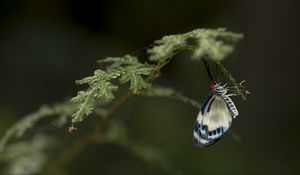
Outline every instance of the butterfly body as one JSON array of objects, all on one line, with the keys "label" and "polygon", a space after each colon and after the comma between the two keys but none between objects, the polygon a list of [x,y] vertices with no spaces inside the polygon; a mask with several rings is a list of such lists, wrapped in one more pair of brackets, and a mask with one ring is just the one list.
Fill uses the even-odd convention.
[{"label": "butterfly body", "polygon": [[197,117],[195,124],[194,131],[193,136],[194,134],[194,142],[196,146],[202,147],[206,147],[215,143],[228,131],[231,126],[232,120],[234,118],[239,114],[233,102],[230,97],[230,96],[234,94],[227,94],[228,90],[225,85],[221,86],[220,83],[213,83],[211,86],[211,91],[206,98]]}]

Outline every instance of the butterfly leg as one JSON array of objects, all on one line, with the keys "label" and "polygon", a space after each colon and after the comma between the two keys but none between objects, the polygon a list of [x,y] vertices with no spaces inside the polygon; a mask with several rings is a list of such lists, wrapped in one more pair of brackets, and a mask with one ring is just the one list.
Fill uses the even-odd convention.
[{"label": "butterfly leg", "polygon": [[228,94],[226,95],[227,97],[234,96],[239,96],[241,94],[233,93],[232,94]]}]

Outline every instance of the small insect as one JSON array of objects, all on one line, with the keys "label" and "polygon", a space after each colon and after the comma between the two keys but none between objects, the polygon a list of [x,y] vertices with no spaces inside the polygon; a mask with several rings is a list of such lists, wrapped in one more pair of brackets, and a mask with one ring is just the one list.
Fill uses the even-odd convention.
[{"label": "small insect", "polygon": [[73,126],[73,123],[69,128],[68,126],[68,131],[70,134],[74,134],[77,130],[77,128]]},{"label": "small insect", "polygon": [[[219,82],[217,83],[215,82],[211,84],[211,90],[205,100],[201,108],[196,120],[193,134],[194,138],[194,142],[196,146],[201,147],[206,147],[211,145],[217,142],[230,128],[232,123],[232,119],[239,115],[239,113],[235,105],[230,96],[235,96],[240,95],[233,92],[233,88],[237,87],[245,87],[241,84],[246,81],[243,81],[236,86],[231,87],[227,87],[227,84],[223,85]],[[207,65],[205,61],[206,68],[211,79],[212,79]],[[247,94],[250,92],[242,90]]]}]

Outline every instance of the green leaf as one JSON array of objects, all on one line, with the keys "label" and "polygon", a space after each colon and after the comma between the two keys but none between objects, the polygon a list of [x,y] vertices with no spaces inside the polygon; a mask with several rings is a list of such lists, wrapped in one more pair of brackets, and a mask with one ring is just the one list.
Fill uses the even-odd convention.
[{"label": "green leaf", "polygon": [[57,141],[53,138],[46,135],[37,134],[29,141],[20,141],[9,145],[5,151],[1,153],[0,160],[0,164],[6,164],[5,174],[38,174],[48,160],[50,155],[47,155],[49,149],[54,147],[54,146]]},{"label": "green leaf", "polygon": [[[44,151],[44,147],[50,145],[48,141],[43,140],[44,136],[33,140],[32,142],[20,142],[10,147],[6,147],[7,143],[13,138],[18,138],[24,135],[27,130],[31,128],[40,120],[50,116],[56,116],[55,120],[51,120],[50,123],[56,126],[62,126],[67,120],[67,116],[72,116],[73,123],[82,121],[93,112],[111,119],[114,113],[133,95],[129,92],[115,102],[110,108],[106,109],[103,107],[109,102],[115,98],[114,93],[119,87],[116,83],[130,83],[129,89],[132,93],[154,97],[166,97],[176,99],[192,105],[199,109],[199,103],[182,95],[171,88],[167,88],[156,86],[150,86],[154,80],[158,77],[163,66],[167,65],[173,56],[181,50],[189,50],[192,54],[192,59],[199,60],[206,58],[216,62],[225,76],[231,81],[233,85],[237,85],[236,81],[220,62],[232,52],[236,43],[243,37],[242,35],[226,31],[226,29],[198,29],[187,33],[166,36],[156,42],[155,46],[148,50],[149,55],[149,60],[156,62],[152,65],[145,63],[141,63],[138,58],[130,55],[126,55],[122,57],[108,57],[97,62],[107,65],[105,70],[97,69],[92,76],[76,81],[77,85],[87,85],[86,90],[79,91],[76,97],[72,98],[71,102],[63,103],[51,106],[43,106],[36,112],[28,115],[16,123],[8,130],[0,141],[0,160],[9,160],[18,165],[13,167],[19,167],[27,169],[29,166],[38,167],[47,161],[40,155],[27,155],[27,150],[31,153]],[[154,166],[166,170],[167,174],[174,174],[173,169],[162,157],[162,153],[146,145],[137,144],[132,142],[126,134],[126,130],[120,125],[116,125],[109,128],[106,134],[106,139],[117,143],[127,149],[134,155],[143,161],[151,168]],[[248,91],[238,89],[241,86],[234,86],[236,92],[243,96],[243,93]],[[75,154],[72,150],[76,150],[78,145],[71,148],[72,155],[77,155],[80,151]],[[107,120],[99,126],[107,126],[111,120]],[[37,160],[40,164],[35,165],[31,160]],[[103,136],[98,130],[95,130],[96,135]],[[37,169],[32,169],[30,174],[38,172]],[[84,150],[85,146],[93,142],[87,143],[79,149]],[[89,138],[95,133],[90,133],[92,134],[82,139]],[[26,159],[22,158],[24,154]]]},{"label": "green leaf", "polygon": [[78,104],[78,108],[76,112],[72,115],[72,121],[73,123],[77,122],[81,122],[85,117],[92,113],[92,112],[94,108],[95,99],[100,98],[106,101],[110,101],[114,98],[113,91],[117,91],[118,87],[110,82],[111,80],[116,78],[120,75],[119,71],[110,71],[106,72],[100,69],[95,71],[93,76],[87,77],[81,80],[76,81],[77,84],[88,84],[89,86],[88,90],[84,91],[79,91],[77,96],[73,98],[72,97],[72,101],[77,103]]},{"label": "green leaf", "polygon": [[84,121],[82,120],[93,112],[96,101],[100,100],[109,101],[113,100],[114,98],[113,92],[117,90],[118,86],[113,84],[111,80],[118,78],[121,83],[125,83],[130,82],[130,90],[135,94],[139,93],[141,89],[148,87],[148,84],[144,81],[143,76],[149,75],[153,69],[152,65],[143,64],[138,61],[137,57],[127,55],[123,57],[108,57],[102,60],[97,61],[100,63],[111,63],[111,65],[107,67],[106,71],[99,69],[95,71],[93,76],[87,77],[75,82],[80,85],[86,84],[90,87],[85,91],[79,91],[77,96],[71,99],[73,102],[77,103],[78,107],[76,112],[72,116],[72,123]]},{"label": "green leaf", "polygon": [[134,94],[138,94],[141,90],[149,86],[145,81],[144,82],[143,76],[151,75],[150,74],[153,70],[153,66],[148,64],[143,64],[138,61],[137,57],[132,56],[128,55],[123,56],[125,57],[109,57],[105,59],[97,61],[100,63],[105,63],[112,62],[112,64],[108,67],[107,71],[114,71],[118,70],[118,73],[122,74],[119,80],[121,83],[125,83],[130,82],[130,89]]},{"label": "green leaf", "polygon": [[194,52],[192,58],[197,59],[201,59],[205,57],[207,57],[215,61],[220,61],[222,60],[229,54],[233,51],[235,43],[244,37],[243,36],[243,35],[230,32],[226,31],[226,29],[222,28],[221,29],[213,30],[208,30],[198,29],[193,31],[186,34],[187,36],[188,37],[196,39],[196,47]]},{"label": "green leaf", "polygon": [[122,65],[138,65],[142,64],[138,61],[137,57],[135,57],[130,55],[126,55],[123,57],[108,57],[104,59],[100,60],[98,60],[98,63],[111,63],[109,62],[113,63],[109,66],[108,65],[108,69],[111,69],[116,68]]},{"label": "green leaf", "polygon": [[153,68],[153,67],[141,65],[135,65],[131,66],[127,66],[123,68],[122,69],[122,75],[120,79],[119,79],[121,83],[125,83],[130,81],[130,89],[134,94],[138,94],[141,90],[149,86],[149,84],[145,82],[142,76],[144,75],[148,75],[152,72]]},{"label": "green leaf", "polygon": [[72,116],[72,122],[80,122],[87,116],[93,112],[95,100],[102,100],[109,101],[115,98],[114,97],[113,92],[117,90],[118,86],[113,84],[111,80],[118,78],[120,83],[130,83],[130,91],[135,94],[139,94],[143,89],[147,88],[151,85],[144,80],[144,76],[149,76],[150,80],[155,79],[159,74],[159,70],[170,61],[170,58],[180,50],[187,49],[192,52],[192,59],[201,60],[199,59],[208,58],[216,62],[222,60],[233,51],[235,43],[243,37],[242,35],[226,31],[227,30],[222,28],[220,29],[197,29],[187,33],[165,36],[161,40],[155,41],[157,45],[147,51],[150,55],[149,60],[158,62],[154,70],[154,66],[147,63],[143,64],[138,61],[138,58],[130,55],[126,55],[122,57],[108,57],[102,60],[99,60],[98,63],[111,63],[107,67],[106,71],[100,69],[96,70],[93,76],[87,77],[81,80],[76,81],[77,84],[88,84],[89,88],[85,91],[79,92],[77,96],[71,100],[78,103],[78,109]]},{"label": "green leaf", "polygon": [[[168,58],[170,54],[171,56],[176,50],[187,49],[192,50],[192,58],[197,60],[202,58],[207,57],[215,61],[221,61],[229,54],[233,51],[236,42],[243,38],[242,34],[238,34],[226,31],[223,27],[219,29],[197,29],[193,31],[183,34],[171,35],[163,37],[162,39],[155,42],[158,45],[148,50],[148,53],[151,55],[149,59],[153,61],[156,61]],[[189,39],[191,39],[195,42],[188,42]]]},{"label": "green leaf", "polygon": [[24,135],[24,134],[27,130],[31,128],[39,121],[47,117],[56,117],[55,119],[67,121],[65,119],[69,116],[75,111],[75,105],[68,102],[64,102],[62,103],[57,103],[50,107],[51,106],[43,106],[37,111],[31,114],[29,114],[25,116],[20,120],[14,124],[11,128],[6,131],[5,135],[1,138],[0,143],[0,155],[4,148],[5,146],[11,138],[19,138]]}]

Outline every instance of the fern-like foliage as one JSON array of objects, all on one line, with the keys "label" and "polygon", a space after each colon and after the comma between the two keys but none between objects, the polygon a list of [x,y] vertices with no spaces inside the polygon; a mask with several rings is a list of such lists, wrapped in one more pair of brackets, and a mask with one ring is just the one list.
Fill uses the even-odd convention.
[{"label": "fern-like foliage", "polygon": [[68,117],[75,111],[74,105],[68,102],[63,102],[65,103],[58,103],[52,106],[43,106],[37,111],[24,117],[24,118],[16,123],[9,129],[8,129],[3,137],[0,141],[0,155],[6,145],[10,139],[14,138],[18,138],[22,137],[27,130],[31,128],[39,121],[47,117],[53,117],[52,124],[57,125],[55,126],[60,126],[66,122]]},{"label": "fern-like foliage", "polygon": [[[183,34],[179,34],[166,36],[159,40],[154,42],[159,45],[148,50],[151,55],[149,59],[153,61],[156,61],[168,58],[170,54],[171,56],[176,50],[185,49],[190,49],[192,52],[192,58],[198,60],[205,58],[213,59],[211,60],[215,61],[219,61],[223,60],[226,56],[232,52],[234,48],[234,44],[238,41],[243,38],[243,34],[238,34],[226,31],[227,30],[223,28],[214,30],[210,29],[197,29],[187,33]],[[189,42],[189,39],[193,40],[193,42]]]},{"label": "fern-like foliage", "polygon": [[143,76],[145,76],[150,75],[150,74],[153,70],[153,66],[147,63],[143,64],[138,61],[137,57],[129,56],[131,55],[127,55],[121,58],[115,58],[109,57],[103,60],[99,60],[98,62],[101,63],[108,62],[112,62],[112,65],[108,67],[108,71],[116,71],[121,75],[120,80],[119,78],[120,83],[125,83],[130,82],[130,89],[134,94],[138,94],[141,90],[149,86],[149,84],[145,82]]},{"label": "fern-like foliage", "polygon": [[143,76],[146,76],[150,74],[153,68],[150,64],[143,64],[139,62],[137,58],[129,55],[122,57],[109,57],[105,59],[98,61],[100,63],[111,63],[111,65],[107,67],[106,71],[99,69],[95,71],[93,76],[87,77],[81,80],[76,81],[77,85],[86,84],[90,87],[85,91],[80,91],[76,97],[72,98],[72,101],[78,103],[78,110],[72,116],[72,123],[80,122],[87,116],[92,113],[94,108],[95,100],[100,100],[109,101],[114,99],[113,92],[117,90],[119,86],[112,83],[112,80],[118,78],[120,83],[125,83],[130,82],[130,89],[132,93],[137,94],[143,89],[147,87],[148,85],[144,80]]},{"label": "fern-like foliage", "polygon": [[81,80],[76,81],[76,83],[80,85],[83,84],[88,84],[89,86],[88,90],[84,91],[79,91],[77,96],[73,98],[72,97],[72,101],[78,103],[77,111],[72,115],[72,121],[73,123],[82,121],[83,120],[85,116],[89,115],[93,110],[96,97],[97,98],[101,98],[107,101],[111,100],[114,98],[113,93],[113,91],[117,91],[118,87],[110,82],[111,80],[116,78],[120,74],[117,72],[106,72],[100,69],[95,71],[93,76],[85,78]]},{"label": "fern-like foliage", "polygon": [[[140,63],[137,57],[126,55],[123,57],[108,57],[97,62],[101,64],[110,63],[105,71],[99,69],[95,71],[93,76],[87,77],[81,80],[76,81],[77,85],[86,84],[90,87],[85,91],[80,91],[76,97],[72,98],[72,101],[77,103],[77,111],[72,116],[72,123],[81,122],[86,117],[94,111],[95,101],[100,100],[109,101],[114,99],[113,92],[118,89],[119,85],[113,82],[114,79],[118,79],[121,84],[130,82],[130,90],[133,94],[137,94],[149,86],[149,82],[156,78],[159,74],[159,70],[170,61],[170,60],[178,51],[186,49],[192,51],[192,58],[197,60],[205,58],[208,58],[214,61],[219,61],[225,58],[228,54],[232,52],[235,43],[242,38],[242,35],[229,32],[224,29],[210,30],[212,29],[199,29],[183,34],[171,35],[163,37],[162,39],[155,42],[157,45],[148,50],[150,61],[157,62],[156,64]],[[194,42],[189,42],[190,38]],[[147,80],[144,78],[148,76]]]},{"label": "fern-like foliage", "polygon": [[2,152],[0,158],[0,164],[6,164],[5,172],[1,172],[0,174],[39,174],[41,169],[48,159],[47,150],[51,149],[55,144],[56,140],[50,137],[45,135],[37,134],[31,139],[33,140],[19,141],[9,145],[5,152]]},{"label": "fern-like foliage", "polygon": [[[171,61],[172,57],[181,50],[187,50],[191,52],[191,59],[195,60],[208,59],[217,63],[221,70],[231,83],[236,85],[236,81],[226,68],[222,65],[221,61],[233,51],[235,43],[244,37],[242,35],[230,32],[225,29],[198,29],[187,33],[166,36],[159,40],[155,41],[155,46],[147,50],[149,54],[149,59],[144,63],[140,62],[137,57],[126,55],[122,57],[108,57],[97,62],[106,65],[106,69],[99,69],[95,70],[93,75],[76,81],[76,84],[88,86],[86,90],[81,91],[69,101],[51,106],[43,106],[36,112],[28,115],[8,129],[3,137],[0,141],[0,155],[4,155],[7,159],[4,161],[10,160],[14,161],[14,159],[10,159],[14,151],[4,149],[8,142],[13,138],[20,138],[29,129],[42,119],[55,116],[51,122],[52,125],[61,126],[66,122],[68,117],[72,117],[72,123],[81,122],[92,113],[105,116],[110,119],[120,106],[124,104],[128,98],[134,95],[142,95],[154,97],[168,97],[179,100],[192,105],[198,109],[200,104],[169,88],[165,88],[158,86],[151,86],[153,82],[160,74],[160,70]],[[103,120],[95,131],[78,143],[78,145],[70,148],[70,151],[58,158],[57,162],[67,164],[70,159],[85,148],[84,147],[94,142],[94,138],[99,139],[103,130],[109,129],[105,138],[115,143],[116,142],[130,150],[131,153],[144,160],[146,164],[152,165],[156,163],[163,169],[169,168],[156,151],[137,144],[133,144],[129,139],[123,139],[127,137],[121,135],[124,131],[119,132],[116,128],[122,128],[120,126],[108,128],[110,120]],[[129,92],[120,98],[115,96],[115,92],[119,89],[122,84],[129,84]],[[106,109],[106,103],[116,100],[110,107]],[[244,96],[238,85],[236,87],[236,92]],[[42,147],[46,146],[41,143]],[[40,147],[36,149],[42,150]],[[4,152],[8,154],[1,154]]]}]

